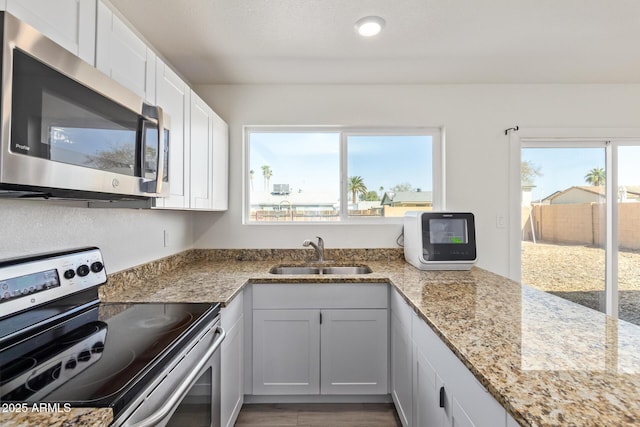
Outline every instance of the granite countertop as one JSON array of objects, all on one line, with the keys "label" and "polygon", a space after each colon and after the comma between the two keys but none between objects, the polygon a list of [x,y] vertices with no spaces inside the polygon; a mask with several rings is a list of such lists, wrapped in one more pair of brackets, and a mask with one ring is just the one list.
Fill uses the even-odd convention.
[{"label": "granite countertop", "polygon": [[[610,317],[475,267],[470,271],[420,271],[396,256],[351,263],[369,265],[373,273],[355,276],[328,275],[320,276],[276,275],[268,273],[271,266],[296,263],[275,260],[263,261],[238,261],[232,258],[217,261],[214,254],[213,259],[196,260],[163,275],[156,280],[124,289],[115,284],[106,298],[121,301],[171,301],[194,302],[218,301],[225,305],[248,283],[359,283],[388,282],[400,292],[418,314],[434,330],[486,388],[520,424],[527,426],[581,425],[628,425],[640,423],[640,327]],[[340,255],[333,259],[346,259]]]},{"label": "granite countertop", "polygon": [[476,267],[469,271],[419,271],[394,253],[356,262],[337,256],[333,258],[371,266],[373,273],[356,276],[328,275],[321,276],[275,275],[268,272],[272,266],[297,263],[258,253],[248,261],[236,252],[204,251],[189,251],[178,256],[109,276],[110,283],[101,289],[101,300],[116,302],[219,302],[226,306],[248,283],[389,283],[401,293],[414,310],[440,337],[515,420],[525,426],[590,426],[640,424],[640,327],[616,319],[515,282]]}]

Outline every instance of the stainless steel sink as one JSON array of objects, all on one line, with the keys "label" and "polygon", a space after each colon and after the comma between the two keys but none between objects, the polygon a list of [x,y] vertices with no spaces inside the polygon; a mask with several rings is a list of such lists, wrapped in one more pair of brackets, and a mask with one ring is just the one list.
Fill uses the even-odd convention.
[{"label": "stainless steel sink", "polygon": [[276,266],[270,269],[270,273],[274,274],[305,275],[314,275],[337,274],[347,275],[358,274],[367,274],[373,271],[367,266]]},{"label": "stainless steel sink", "polygon": [[333,266],[331,267],[323,267],[320,274],[367,274],[373,271],[367,266]]}]

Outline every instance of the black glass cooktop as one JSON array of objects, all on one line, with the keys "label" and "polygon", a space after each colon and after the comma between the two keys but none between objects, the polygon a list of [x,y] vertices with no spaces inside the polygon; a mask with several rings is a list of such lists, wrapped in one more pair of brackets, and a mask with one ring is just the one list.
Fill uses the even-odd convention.
[{"label": "black glass cooktop", "polygon": [[219,313],[219,305],[208,304],[172,303],[160,304],[152,303],[120,304],[104,303],[88,309],[48,329],[23,339],[17,339],[0,349],[0,401],[39,402],[52,402],[69,403],[73,406],[88,406],[92,407],[111,406],[116,414],[150,381],[157,375],[170,360]]}]

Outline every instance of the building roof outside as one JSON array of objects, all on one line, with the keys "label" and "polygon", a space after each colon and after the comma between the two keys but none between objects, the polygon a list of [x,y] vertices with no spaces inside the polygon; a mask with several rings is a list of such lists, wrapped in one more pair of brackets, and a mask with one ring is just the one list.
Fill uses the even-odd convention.
[{"label": "building roof outside", "polygon": [[285,195],[273,194],[262,191],[252,191],[250,194],[250,203],[252,207],[272,207],[276,206],[297,207],[316,207],[320,206],[332,208],[339,205],[339,200],[334,196],[327,192],[294,192]]},{"label": "building roof outside", "polygon": [[[557,191],[542,199],[541,203],[548,203],[561,196],[565,195],[570,192],[581,191],[603,198],[606,196],[606,186],[573,186],[561,191]],[[640,199],[640,186],[619,186],[625,189],[627,199],[631,199],[636,200]]]},{"label": "building roof outside", "polygon": [[412,204],[431,205],[433,201],[433,191],[403,191],[394,193],[392,198],[389,191],[385,193],[380,204],[383,205],[396,206],[400,206],[404,204]]}]

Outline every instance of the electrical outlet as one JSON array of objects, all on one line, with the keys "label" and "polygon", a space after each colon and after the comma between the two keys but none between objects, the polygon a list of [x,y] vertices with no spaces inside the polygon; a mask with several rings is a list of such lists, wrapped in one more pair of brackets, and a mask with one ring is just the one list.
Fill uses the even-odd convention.
[{"label": "electrical outlet", "polygon": [[500,214],[499,214],[497,215],[496,216],[496,228],[503,229],[501,228],[506,228],[506,218],[504,215]]},{"label": "electrical outlet", "polygon": [[163,230],[163,237],[164,247],[168,247],[169,245],[169,233],[167,230]]}]

